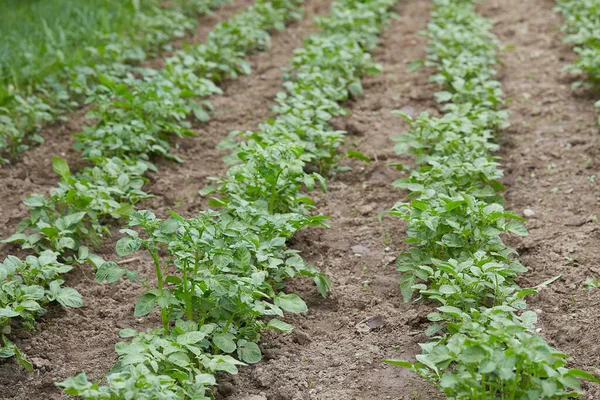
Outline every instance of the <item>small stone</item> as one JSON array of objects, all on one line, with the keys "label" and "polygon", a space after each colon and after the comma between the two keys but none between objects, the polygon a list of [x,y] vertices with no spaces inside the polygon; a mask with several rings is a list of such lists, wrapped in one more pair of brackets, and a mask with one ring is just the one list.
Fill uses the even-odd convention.
[{"label": "small stone", "polygon": [[535,212],[533,210],[529,209],[525,209],[523,212],[523,215],[527,218],[531,218],[535,216]]},{"label": "small stone", "polygon": [[369,254],[371,253],[371,249],[368,248],[368,247],[361,245],[355,245],[351,247],[352,252],[356,254]]},{"label": "small stone", "polygon": [[364,216],[369,215],[372,211],[373,213],[374,207],[371,205],[365,205],[357,208],[357,210],[360,214]]},{"label": "small stone", "polygon": [[293,342],[301,345],[305,345],[311,342],[311,340],[308,334],[297,329],[296,329],[292,331],[292,340]]}]

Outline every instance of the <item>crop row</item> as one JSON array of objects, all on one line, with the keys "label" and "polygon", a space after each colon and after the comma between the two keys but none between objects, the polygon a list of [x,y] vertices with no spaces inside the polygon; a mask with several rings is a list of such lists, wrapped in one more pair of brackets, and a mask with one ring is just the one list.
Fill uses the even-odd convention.
[{"label": "crop row", "polygon": [[581,396],[579,378],[600,382],[596,377],[582,370],[565,368],[567,355],[552,349],[546,341],[535,333],[537,313],[526,310],[525,297],[536,293],[536,288],[520,288],[514,281],[527,269],[515,258],[516,252],[502,241],[502,234],[528,235],[520,216],[504,209],[503,187],[499,180],[502,176],[498,157],[492,155],[499,147],[494,142],[496,133],[508,125],[507,111],[502,109],[503,102],[501,84],[494,79],[499,44],[490,30],[490,21],[476,13],[472,0],[436,0],[427,32],[430,39],[426,64],[437,71],[430,79],[444,88],[434,96],[442,106],[442,116],[435,117],[425,113],[415,118],[399,113],[410,125],[410,130],[395,140],[398,154],[410,153],[416,156],[416,165],[409,177],[396,181],[394,186],[410,190],[407,201],[397,203],[390,213],[406,221],[408,241],[415,246],[398,258],[402,294],[407,302],[417,293],[418,298],[440,304],[436,311],[427,316],[432,323],[426,331],[429,341],[420,344],[422,351],[414,364],[405,361],[387,360],[393,364],[408,368],[435,384],[451,399],[550,399]]},{"label": "crop row", "polygon": [[[237,366],[261,361],[261,351],[257,344],[262,330],[269,328],[287,332],[293,327],[278,319],[285,312],[307,312],[307,306],[298,295],[282,293],[285,279],[300,276],[311,276],[324,297],[329,290],[329,282],[322,274],[305,264],[297,251],[286,248],[286,241],[305,226],[325,226],[325,217],[313,214],[313,200],[304,193],[318,186],[325,192],[325,179],[315,170],[326,171],[334,165],[336,149],[343,139],[343,132],[334,130],[328,123],[331,118],[346,114],[340,103],[362,92],[360,76],[378,71],[368,52],[377,45],[379,35],[391,14],[387,11],[395,0],[340,0],[332,3],[331,16],[316,19],[323,32],[305,38],[303,48],[296,50],[284,85],[286,90],[277,95],[276,118],[263,123],[256,132],[238,132],[228,139],[234,153],[227,159],[237,161],[224,176],[213,179],[215,185],[202,190],[204,195],[212,194],[211,204],[220,211],[204,211],[189,219],[172,212],[167,220],[159,219],[149,210],[131,214],[130,228],[120,231],[126,235],[116,243],[117,254],[124,256],[140,250],[148,252],[155,264],[155,277],[142,281],[147,290],[137,301],[134,312],[136,316],[143,316],[159,309],[163,326],[140,333],[128,328],[120,332],[122,337],[134,339],[115,345],[120,360],[106,378],[106,385],[89,382],[83,373],[59,384],[69,394],[88,399],[210,399],[217,371],[237,374]],[[125,274],[137,281],[137,271],[128,271],[114,263],[104,263],[97,273],[97,280],[117,281]]]},{"label": "crop row", "polygon": [[[571,65],[567,69],[577,75],[583,75],[588,78],[589,84],[582,81],[575,82],[573,86],[578,87],[591,84],[597,90],[600,84],[600,0],[557,0],[555,9],[561,13],[564,17],[564,23],[562,30],[567,32],[566,41],[575,44],[575,50],[580,57]],[[600,99],[595,104],[600,110]],[[598,122],[600,125],[600,116]]]},{"label": "crop row", "polygon": [[[29,149],[32,144],[44,142],[39,133],[42,125],[53,121],[66,112],[75,108],[78,104],[97,91],[100,76],[108,76],[117,81],[134,73],[143,75],[153,73],[137,66],[149,56],[158,50],[174,37],[181,37],[196,24],[192,15],[202,15],[219,6],[229,0],[179,0],[175,2],[181,7],[162,8],[158,1],[152,0],[137,7],[130,22],[134,35],[130,37],[111,36],[103,37],[97,46],[85,48],[85,62],[79,65],[65,66],[58,76],[49,76],[44,79],[36,79],[21,88],[16,82],[8,83],[6,88],[0,88],[0,163],[16,159],[19,154]],[[3,71],[7,77],[10,71]],[[60,59],[52,64],[61,63]]]},{"label": "crop row", "polygon": [[244,12],[217,26],[206,42],[183,50],[167,60],[165,69],[142,79],[130,77],[118,81],[106,75],[99,75],[100,84],[93,89],[96,107],[90,114],[98,122],[79,135],[76,144],[84,159],[93,165],[73,174],[65,161],[53,156],[53,168],[62,180],[49,196],[33,194],[23,202],[30,208],[29,217],[20,222],[16,233],[2,242],[17,243],[34,254],[22,260],[10,255],[0,266],[0,358],[15,357],[27,370],[32,368],[17,347],[8,340],[11,320],[19,320],[31,328],[34,320],[45,312],[44,305],[55,300],[67,307],[81,307],[82,298],[74,289],[64,287],[60,276],[71,269],[72,264],[90,263],[97,268],[102,268],[104,260],[89,250],[98,246],[108,234],[111,220],[127,217],[134,212],[136,203],[151,196],[142,189],[147,181],[145,171],[157,169],[150,161],[151,156],[160,155],[180,160],[169,152],[169,134],[192,135],[187,117],[191,114],[202,121],[208,119],[206,96],[220,92],[215,83],[227,77],[250,72],[250,68],[244,58],[248,52],[265,49],[269,42],[269,30],[285,28],[285,22],[301,17],[301,3],[297,0],[260,0]]}]

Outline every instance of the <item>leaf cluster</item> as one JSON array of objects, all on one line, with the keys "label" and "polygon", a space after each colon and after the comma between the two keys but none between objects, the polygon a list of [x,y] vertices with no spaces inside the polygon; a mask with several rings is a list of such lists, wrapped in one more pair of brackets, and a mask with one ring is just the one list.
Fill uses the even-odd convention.
[{"label": "leaf cluster", "polygon": [[582,370],[566,368],[566,355],[557,352],[542,338],[535,334],[536,312],[526,310],[525,296],[536,293],[536,289],[522,289],[514,282],[518,275],[528,270],[515,258],[516,252],[502,241],[504,234],[528,235],[520,216],[504,209],[503,204],[500,163],[492,154],[499,147],[494,142],[495,132],[507,126],[507,112],[501,109],[503,103],[501,85],[494,79],[498,42],[490,32],[490,21],[477,14],[471,0],[436,0],[427,34],[430,39],[426,64],[437,69],[431,80],[444,88],[435,95],[444,112],[439,118],[424,114],[414,119],[402,113],[397,113],[409,122],[410,130],[396,138],[396,152],[415,154],[417,164],[408,177],[395,182],[394,186],[411,191],[406,202],[398,202],[390,213],[406,221],[408,242],[415,246],[398,258],[401,292],[408,302],[417,291],[419,298],[437,302],[441,306],[427,317],[433,323],[426,331],[431,340],[421,345],[422,351],[415,364],[394,360],[388,362],[410,369],[434,383],[451,399],[549,399],[581,396],[579,378],[600,382],[596,377]]}]

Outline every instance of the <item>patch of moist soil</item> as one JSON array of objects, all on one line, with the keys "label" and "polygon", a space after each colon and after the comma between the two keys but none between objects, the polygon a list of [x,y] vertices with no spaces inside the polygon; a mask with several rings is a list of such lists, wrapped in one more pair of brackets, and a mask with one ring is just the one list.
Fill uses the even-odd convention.
[{"label": "patch of moist soil", "polygon": [[[77,267],[66,275],[67,285],[78,290],[84,298],[85,308],[75,310],[52,307],[47,315],[38,322],[36,333],[15,329],[11,337],[34,364],[35,372],[25,373],[11,360],[0,364],[0,399],[60,399],[64,397],[54,383],[83,371],[92,379],[100,379],[117,360],[114,348],[120,329],[130,327],[140,330],[161,325],[158,316],[133,318],[133,307],[142,290],[138,285],[123,281],[110,285],[96,284],[90,266]],[[301,38],[313,31],[312,17],[316,14],[328,14],[330,1],[307,1],[305,5],[306,15],[303,20],[288,27],[285,32],[273,33],[271,54],[258,53],[248,58],[254,74],[223,83],[224,95],[212,100],[218,111],[210,122],[198,126],[199,138],[182,140],[179,144],[179,150],[186,163],[180,165],[159,161],[159,173],[154,175],[149,188],[157,197],[139,206],[153,209],[163,216],[179,202],[185,199],[185,205],[176,209],[186,215],[198,211],[200,199],[197,193],[205,177],[225,172],[226,166],[220,158],[224,153],[216,153],[213,147],[231,131],[240,128],[255,129],[257,124],[270,114],[272,99],[281,87],[280,66],[286,66],[295,48],[301,46]],[[153,276],[152,261],[145,255],[133,255],[127,265],[132,269],[140,269],[143,276]],[[13,211],[12,206],[5,208],[7,213],[15,213],[3,217],[12,224],[1,227],[3,236],[10,234],[19,219],[26,215],[26,210]],[[114,245],[120,235],[115,227],[114,237],[107,240],[104,246],[95,251],[106,259],[115,259]],[[48,191],[53,185],[54,179],[36,176],[34,188],[24,189],[24,194],[33,191]],[[15,253],[15,247],[4,245],[3,254]],[[43,160],[49,159],[53,153],[46,150],[43,154]],[[38,175],[50,165],[34,169]],[[56,147],[44,146],[55,151]],[[26,155],[33,162],[32,155]]]},{"label": "patch of moist soil", "polygon": [[[510,239],[529,271],[521,280],[520,285],[529,288],[561,274],[560,279],[529,299],[529,306],[538,312],[540,333],[552,346],[570,355],[569,366],[582,368],[597,375],[600,362],[600,289],[586,290],[584,282],[591,278],[600,278],[600,228],[596,219],[600,214],[600,134],[595,122],[597,116],[591,96],[574,93],[569,87],[573,78],[559,72],[562,66],[576,58],[570,46],[563,44],[559,29],[562,19],[552,11],[553,0],[489,0],[481,4],[482,12],[498,21],[494,30],[504,45],[514,45],[516,49],[503,53],[504,67],[501,71],[504,90],[510,99],[511,127],[502,134],[500,155],[504,158],[507,208],[522,214],[534,214],[526,223],[531,235],[520,240]],[[586,399],[600,399],[600,386],[586,384]]]},{"label": "patch of moist soil", "polygon": [[[52,156],[58,156],[64,158],[73,170],[78,170],[85,165],[80,153],[72,149],[75,138],[71,135],[82,132],[84,126],[94,123],[85,118],[85,114],[90,110],[91,106],[86,106],[68,115],[69,119],[65,124],[58,122],[43,128],[40,134],[45,140],[44,144],[38,146],[22,154],[20,159],[14,164],[0,168],[0,237],[4,238],[13,233],[18,222],[27,216],[29,209],[21,202],[30,194],[35,193],[46,194],[55,187],[59,179],[52,169]],[[186,36],[190,43],[199,43],[205,41],[209,32],[213,30],[216,24],[226,20],[254,2],[254,0],[236,0],[223,6],[212,14],[201,17],[194,33]],[[162,68],[164,52],[159,57],[144,64],[145,67]],[[5,256],[7,252],[0,250],[0,255]]]},{"label": "patch of moist soil", "polygon": [[293,247],[302,251],[304,257],[328,275],[334,285],[330,299],[322,299],[310,280],[289,282],[289,290],[300,295],[308,304],[309,312],[304,315],[287,315],[286,320],[295,326],[290,334],[265,334],[262,341],[264,360],[252,367],[242,368],[238,377],[224,377],[220,383],[220,399],[268,400],[393,399],[443,399],[434,387],[406,370],[382,363],[385,358],[413,359],[420,351],[417,343],[427,341],[424,332],[428,324],[426,315],[432,310],[425,304],[405,304],[400,295],[394,262],[399,252],[406,250],[404,224],[388,216],[378,223],[378,217],[407,194],[393,188],[391,183],[402,175],[387,164],[394,161],[409,162],[395,156],[390,138],[408,127],[401,118],[391,114],[391,110],[400,109],[415,115],[423,111],[433,111],[437,105],[432,101],[435,88],[427,82],[431,71],[424,69],[408,74],[405,69],[412,60],[424,58],[426,39],[417,33],[425,27],[429,14],[429,1],[401,1],[397,9],[402,21],[393,21],[382,37],[381,47],[375,51],[374,58],[384,66],[382,74],[364,79],[365,96],[347,104],[351,114],[334,122],[336,128],[349,131],[344,152],[353,147],[373,159],[370,164],[355,160],[343,161],[354,169],[350,172],[340,173],[329,182],[328,193],[319,197],[316,203],[318,212],[331,217],[331,229],[310,229],[300,232],[292,241]]}]

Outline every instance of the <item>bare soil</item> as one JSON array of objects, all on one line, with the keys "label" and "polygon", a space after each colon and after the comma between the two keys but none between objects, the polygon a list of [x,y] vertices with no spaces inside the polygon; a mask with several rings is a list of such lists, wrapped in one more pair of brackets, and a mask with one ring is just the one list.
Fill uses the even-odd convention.
[{"label": "bare soil", "polygon": [[[391,23],[373,57],[384,66],[381,75],[364,78],[365,95],[345,105],[352,113],[333,122],[336,127],[349,132],[343,152],[354,148],[371,157],[371,163],[343,160],[353,170],[332,176],[327,194],[317,195],[318,212],[331,216],[331,229],[310,229],[299,233],[290,244],[329,276],[334,288],[330,298],[322,299],[310,281],[290,281],[289,290],[301,295],[309,305],[309,313],[286,319],[296,327],[290,334],[265,334],[261,345],[265,359],[255,366],[243,368],[238,376],[221,376],[218,399],[267,400],[443,399],[434,387],[405,370],[383,364],[385,357],[414,360],[428,324],[426,316],[432,309],[428,304],[405,304],[400,296],[394,262],[398,253],[406,249],[404,223],[389,217],[377,218],[406,195],[390,185],[402,174],[388,164],[411,161],[394,154],[390,138],[407,128],[403,120],[390,112],[398,108],[410,114],[437,110],[432,94],[438,89],[427,81],[431,71],[423,68],[412,73],[405,72],[410,61],[424,58],[426,39],[417,33],[426,28],[430,1],[402,0],[396,10],[402,18]],[[502,42],[516,47],[504,53],[499,77],[508,96],[512,125],[501,138],[508,208],[522,213],[527,208],[535,213],[528,223],[530,237],[510,240],[530,270],[520,283],[531,287],[562,273],[562,277],[528,301],[540,315],[540,334],[559,350],[571,354],[570,365],[595,372],[600,360],[600,288],[589,292],[583,287],[586,279],[600,276],[600,230],[596,221],[600,193],[593,177],[600,171],[598,132],[592,98],[586,93],[573,93],[569,88],[572,79],[557,70],[575,57],[569,46],[561,43],[560,18],[552,12],[552,0],[487,0],[479,9],[497,21],[495,32]],[[38,325],[36,333],[17,331],[15,340],[31,358],[37,370],[31,375],[21,371],[11,362],[0,364],[0,399],[61,399],[60,391],[52,383],[85,370],[92,379],[99,379],[117,359],[113,349],[121,327],[142,328],[159,325],[156,318],[135,319],[131,311],[141,288],[124,281],[110,286],[95,283],[88,267],[77,269],[67,276],[68,284],[82,292],[87,307],[77,310],[51,309]],[[198,193],[208,177],[223,173],[227,169],[215,147],[231,130],[255,129],[264,118],[271,116],[272,99],[281,88],[282,69],[303,37],[313,31],[311,17],[328,13],[329,1],[307,0],[305,19],[274,35],[271,51],[251,56],[253,75],[224,83],[224,94],[211,100],[218,110],[210,122],[195,127],[200,136],[177,141],[177,150],[186,163],[159,162],[159,172],[151,177],[150,191],[157,196],[139,205],[164,215],[170,208],[188,216],[207,206]],[[49,164],[51,154],[62,154],[77,166],[78,155],[71,150],[70,134],[48,136],[48,143],[25,155],[26,160],[11,169],[0,170],[2,211],[0,215],[0,235],[7,236],[27,210],[19,203],[28,192],[47,192],[56,182]],[[142,256],[129,265],[149,273],[151,261]],[[114,258],[114,238],[98,251],[108,258]],[[600,388],[588,385],[586,399],[600,399]],[[5,246],[0,252],[6,254],[13,249]],[[81,129],[75,124],[66,133]]]}]

